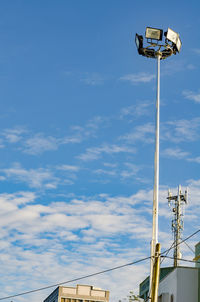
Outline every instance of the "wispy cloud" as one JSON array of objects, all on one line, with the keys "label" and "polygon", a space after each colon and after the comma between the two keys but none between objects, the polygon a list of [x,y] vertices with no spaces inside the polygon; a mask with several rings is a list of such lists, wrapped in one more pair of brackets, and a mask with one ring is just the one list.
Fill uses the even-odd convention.
[{"label": "wispy cloud", "polygon": [[55,138],[51,136],[49,136],[45,137],[44,135],[39,133],[30,138],[26,140],[24,144],[25,148],[24,148],[23,152],[26,153],[33,155],[41,154],[42,153],[46,151],[55,150],[57,150],[59,141]]},{"label": "wispy cloud", "polygon": [[180,72],[186,69],[187,67],[186,63],[184,61],[177,58],[176,57],[176,61],[175,59],[168,62],[168,64],[164,64],[162,70],[162,76],[168,76],[174,74],[178,72]]},{"label": "wispy cloud", "polygon": [[129,117],[133,117],[131,118],[135,119],[142,116],[149,115],[150,109],[149,111],[149,107],[153,104],[149,102],[140,102],[140,103],[126,107],[122,108],[120,114],[120,119],[123,119]]},{"label": "wispy cloud", "polygon": [[99,116],[95,116],[87,121],[84,126],[76,125],[72,126],[68,131],[69,134],[62,137],[57,137],[54,135],[45,135],[45,133],[32,133],[24,128],[22,127],[15,127],[11,129],[4,129],[2,132],[3,139],[0,137],[0,148],[4,148],[6,142],[18,144],[17,150],[30,155],[40,155],[48,151],[56,151],[61,145],[72,144],[79,144],[86,140],[90,139],[91,137],[95,138],[99,129],[106,128],[108,125],[109,118]]},{"label": "wispy cloud", "polygon": [[100,74],[95,72],[91,73],[87,72],[88,73],[83,74],[81,78],[81,82],[83,82],[88,85],[94,86],[98,85],[102,85],[104,83],[104,79]]},{"label": "wispy cloud", "polygon": [[19,163],[16,163],[12,165],[12,167],[4,169],[1,169],[2,173],[4,173],[7,178],[11,178],[16,182],[21,182],[26,183],[29,187],[33,188],[42,189],[42,188],[49,189],[55,189],[57,186],[58,182],[58,178],[55,177],[49,169],[40,168],[36,169],[23,169]]},{"label": "wispy cloud", "polygon": [[200,55],[200,49],[198,48],[194,48],[193,51],[195,53],[199,55]]},{"label": "wispy cloud", "polygon": [[1,149],[5,147],[4,143],[2,139],[0,139],[0,149]]},{"label": "wispy cloud", "polygon": [[[51,202],[47,205],[41,204],[33,192],[17,192],[13,194],[0,194],[1,232],[0,240],[1,246],[1,267],[4,272],[3,285],[5,284],[4,294],[23,291],[24,282],[31,280],[31,289],[41,286],[41,279],[50,284],[65,281],[67,274],[75,278],[80,276],[80,271],[85,271],[86,267],[88,273],[100,270],[125,263],[145,257],[149,254],[149,243],[151,235],[151,218],[152,190],[141,190],[132,195],[111,196],[104,194],[87,197],[79,197],[63,202]],[[102,277],[93,278],[90,283],[106,288],[109,283],[109,290],[120,295],[127,293],[131,286],[129,280],[136,285],[148,274],[148,265],[144,264],[121,270],[116,273],[106,274]],[[166,201],[167,190],[161,190],[160,194],[161,200],[159,213],[162,218],[160,225],[159,240],[164,248],[168,248],[171,244],[169,211]],[[199,204],[200,181],[191,180],[190,184],[197,194],[195,204]],[[29,296],[29,301],[36,301],[36,296]],[[193,219],[199,218],[199,209],[197,209],[196,215]],[[116,284],[120,285],[119,294],[116,290]],[[123,236],[123,245],[119,240],[119,236]],[[48,295],[44,291],[42,298]],[[191,221],[189,215],[187,221]],[[18,275],[14,275],[17,269]],[[26,296],[23,301],[27,300]]]},{"label": "wispy cloud", "polygon": [[125,135],[120,137],[120,140],[124,140],[128,143],[134,143],[137,141],[141,141],[145,143],[152,143],[154,140],[153,135],[155,131],[155,128],[152,123],[147,123],[143,125],[140,125],[134,128],[130,133],[126,134]]},{"label": "wispy cloud", "polygon": [[188,70],[192,70],[196,69],[196,66],[192,64],[189,64],[186,66]]},{"label": "wispy cloud", "polygon": [[12,129],[6,129],[3,131],[3,135],[8,142],[11,143],[16,143],[22,139],[22,138],[21,134],[23,134],[27,132],[27,130],[21,127],[16,127]]},{"label": "wispy cloud", "polygon": [[64,137],[60,141],[61,144],[78,143],[80,143],[92,137],[94,138],[100,128],[106,128],[109,120],[108,118],[100,116],[96,116],[89,120],[88,120],[84,126],[76,125],[72,126],[70,130],[71,130],[72,134]]},{"label": "wispy cloud", "polygon": [[186,159],[190,162],[194,162],[200,164],[200,156],[197,157],[191,158]]},{"label": "wispy cloud", "polygon": [[197,103],[200,103],[200,93],[195,93],[189,90],[184,90],[183,93],[183,95],[186,99],[191,100]]},{"label": "wispy cloud", "polygon": [[99,147],[95,147],[87,148],[85,153],[82,154],[78,156],[79,159],[84,161],[88,161],[95,160],[101,157],[103,153],[106,154],[113,155],[111,154],[126,153],[135,153],[136,151],[136,149],[135,148],[131,148],[124,145],[117,145],[113,144],[107,145],[109,144],[105,144]]},{"label": "wispy cloud", "polygon": [[185,141],[194,141],[198,139],[199,138],[200,118],[194,118],[190,120],[183,119],[185,120],[181,120],[171,121],[167,122],[160,127],[162,127],[161,132],[162,134],[161,139],[168,140],[172,141],[177,143]]},{"label": "wispy cloud", "polygon": [[110,170],[112,169],[107,170],[105,169],[98,169],[93,172],[96,174],[102,175],[113,176],[117,176],[118,175],[116,170],[114,169]]},{"label": "wispy cloud", "polygon": [[60,170],[72,172],[76,172],[80,170],[80,167],[76,166],[63,164],[64,165],[57,166],[57,169]]},{"label": "wispy cloud", "polygon": [[155,79],[155,75],[153,74],[148,73],[144,72],[141,72],[137,74],[128,74],[121,77],[120,78],[121,81],[127,81],[133,84],[143,83],[147,83],[153,81],[151,80]]},{"label": "wispy cloud", "polygon": [[[127,181],[129,179],[131,179],[132,182],[133,177],[136,182],[140,182],[140,180],[135,176],[139,173],[138,172],[143,168],[138,165],[132,164],[134,163],[125,162],[124,164],[120,166],[114,165],[109,165],[99,169],[94,170],[93,173],[94,173],[101,176],[103,175],[103,182],[108,182],[110,181],[110,177],[116,178],[116,177],[121,179],[122,183],[123,181]],[[99,182],[99,179],[96,180]],[[107,180],[106,178],[107,175]]]},{"label": "wispy cloud", "polygon": [[189,156],[189,152],[182,151],[181,149],[176,147],[177,148],[168,148],[162,151],[162,155],[173,158],[178,159],[184,159],[188,157]]},{"label": "wispy cloud", "polygon": [[122,178],[126,179],[134,176],[137,175],[137,174],[141,169],[142,168],[137,165],[130,163],[125,163],[125,165],[126,169],[123,169],[120,174]]}]

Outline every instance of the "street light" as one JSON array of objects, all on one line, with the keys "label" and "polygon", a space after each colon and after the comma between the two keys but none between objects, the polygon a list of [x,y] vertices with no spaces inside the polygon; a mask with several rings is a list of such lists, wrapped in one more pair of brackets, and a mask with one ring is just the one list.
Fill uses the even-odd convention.
[{"label": "street light", "polygon": [[[160,114],[160,61],[169,57],[173,54],[179,53],[182,45],[180,38],[178,33],[174,32],[172,29],[168,28],[167,32],[164,33],[165,39],[163,43],[163,30],[157,28],[147,27],[146,30],[145,36],[147,40],[147,46],[144,47],[143,40],[143,36],[136,34],[135,39],[136,44],[137,48],[139,54],[149,58],[153,58],[157,59],[157,99],[156,106],[157,110],[156,117],[155,149],[154,170],[154,178],[153,201],[153,216],[152,229],[151,252],[151,257],[150,280],[150,284],[149,288],[151,289],[152,285],[153,275],[153,267],[155,262],[156,250],[156,246],[158,242],[158,208],[159,186],[159,152]],[[151,297],[151,291],[150,294]]]},{"label": "street light", "polygon": [[162,40],[163,30],[149,27],[146,28],[146,33],[145,35],[147,39],[152,39],[161,41]]},{"label": "street light", "polygon": [[179,34],[172,30],[173,29],[168,28],[168,30],[169,31],[165,32],[165,35],[167,40],[172,42],[173,47],[175,47],[175,48],[179,53],[182,45],[179,35]]}]

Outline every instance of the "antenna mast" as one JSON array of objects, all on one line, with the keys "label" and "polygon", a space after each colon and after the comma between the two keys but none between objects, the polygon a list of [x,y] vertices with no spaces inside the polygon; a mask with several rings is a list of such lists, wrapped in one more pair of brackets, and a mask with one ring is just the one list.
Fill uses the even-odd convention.
[{"label": "antenna mast", "polygon": [[169,206],[171,206],[173,214],[172,225],[172,229],[174,240],[174,267],[177,267],[179,264],[179,259],[181,258],[180,245],[181,233],[183,230],[183,209],[184,205],[188,203],[188,189],[186,189],[184,195],[182,192],[181,187],[179,184],[178,190],[178,194],[173,196],[169,189],[168,192],[168,198],[167,196]]}]

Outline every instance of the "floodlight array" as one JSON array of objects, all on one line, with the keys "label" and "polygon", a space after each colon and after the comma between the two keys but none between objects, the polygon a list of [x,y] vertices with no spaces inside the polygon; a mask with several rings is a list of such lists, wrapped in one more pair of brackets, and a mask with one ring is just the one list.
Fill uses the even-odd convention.
[{"label": "floodlight array", "polygon": [[173,29],[168,28],[167,32],[164,33],[165,39],[164,43],[162,42],[163,38],[163,31],[164,30],[155,28],[149,27],[147,27],[146,30],[145,34],[145,38],[147,39],[148,46],[144,47],[143,42],[143,36],[136,33],[135,37],[135,41],[138,52],[141,55],[152,58],[157,58],[159,54],[160,58],[160,59],[164,59],[172,55],[172,54],[176,54],[176,52],[180,52],[181,47],[182,45],[179,34],[172,30]]}]

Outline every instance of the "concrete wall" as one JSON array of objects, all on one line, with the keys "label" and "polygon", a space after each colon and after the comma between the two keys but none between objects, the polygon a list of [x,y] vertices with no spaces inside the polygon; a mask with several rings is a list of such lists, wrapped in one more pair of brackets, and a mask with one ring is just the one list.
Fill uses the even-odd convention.
[{"label": "concrete wall", "polygon": [[[171,295],[175,296],[174,297],[174,301],[172,302],[178,302],[175,299],[175,298],[177,295],[177,269],[176,269],[173,271],[162,280],[159,285],[159,297],[162,294],[169,294],[167,295],[162,295],[165,296],[165,299],[164,299],[166,302],[171,302]],[[167,300],[167,296],[169,301],[167,301],[165,300]],[[164,302],[163,299],[161,301],[162,302]],[[182,302],[184,302],[183,300]],[[188,300],[187,302],[189,302]]]},{"label": "concrete wall", "polygon": [[177,289],[179,293],[178,297],[177,302],[184,302],[188,301],[193,302],[197,302],[198,300],[198,271],[199,270],[190,268],[192,269],[186,268],[188,269],[180,268],[179,267],[177,276],[178,278],[178,287]]},{"label": "concrete wall", "polygon": [[[159,289],[159,295],[163,294],[164,293],[168,293],[169,295],[169,301],[165,301],[167,302],[171,302],[171,297],[173,294],[173,302],[197,302],[198,300],[198,270],[194,268],[190,268],[178,267],[168,275],[160,282]],[[162,299],[160,300],[163,302]]]}]

